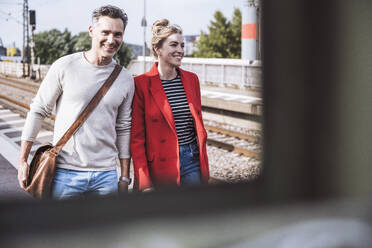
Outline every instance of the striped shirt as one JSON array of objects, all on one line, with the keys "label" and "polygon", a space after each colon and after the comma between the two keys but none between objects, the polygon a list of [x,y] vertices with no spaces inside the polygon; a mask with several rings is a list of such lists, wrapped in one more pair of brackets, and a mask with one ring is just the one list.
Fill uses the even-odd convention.
[{"label": "striped shirt", "polygon": [[167,97],[171,107],[175,123],[179,144],[179,145],[183,145],[191,143],[196,139],[196,135],[192,116],[189,107],[183,85],[179,73],[177,77],[171,80],[162,80],[162,84]]}]

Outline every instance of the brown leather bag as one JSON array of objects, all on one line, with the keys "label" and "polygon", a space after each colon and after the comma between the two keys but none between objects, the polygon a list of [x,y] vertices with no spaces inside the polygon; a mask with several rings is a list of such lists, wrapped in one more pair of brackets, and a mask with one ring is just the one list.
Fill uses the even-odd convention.
[{"label": "brown leather bag", "polygon": [[52,183],[56,166],[55,162],[59,152],[60,152],[65,144],[80,127],[84,122],[106,93],[122,70],[122,66],[116,64],[115,68],[106,81],[89,103],[77,119],[71,126],[57,143],[54,147],[49,143],[42,144],[36,151],[30,164],[29,174],[27,180],[26,191],[36,198],[42,199],[49,198],[51,195]]}]

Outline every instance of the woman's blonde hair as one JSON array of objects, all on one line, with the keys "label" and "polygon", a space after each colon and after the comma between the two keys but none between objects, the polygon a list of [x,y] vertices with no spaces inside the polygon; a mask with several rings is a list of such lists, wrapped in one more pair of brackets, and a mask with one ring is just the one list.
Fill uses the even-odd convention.
[{"label": "woman's blonde hair", "polygon": [[151,43],[152,47],[151,48],[154,55],[157,59],[158,56],[155,50],[155,48],[161,48],[163,44],[164,40],[165,40],[171,35],[176,33],[181,34],[182,34],[182,30],[180,26],[174,24],[170,25],[169,20],[165,19],[161,19],[156,21],[155,21],[153,25],[152,26],[152,38]]}]

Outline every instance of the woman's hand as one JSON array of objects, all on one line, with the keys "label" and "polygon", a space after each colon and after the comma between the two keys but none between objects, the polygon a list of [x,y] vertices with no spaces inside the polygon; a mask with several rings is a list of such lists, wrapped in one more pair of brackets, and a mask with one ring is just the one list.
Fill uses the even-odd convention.
[{"label": "woman's hand", "polygon": [[142,192],[150,192],[154,191],[154,188],[152,187],[148,187],[150,188],[143,189]]}]

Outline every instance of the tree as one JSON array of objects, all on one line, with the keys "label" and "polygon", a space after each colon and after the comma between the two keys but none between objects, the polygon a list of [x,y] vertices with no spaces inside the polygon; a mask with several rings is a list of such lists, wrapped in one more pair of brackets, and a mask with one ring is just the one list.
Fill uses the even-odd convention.
[{"label": "tree", "polygon": [[71,41],[73,49],[73,52],[87,51],[88,50],[91,48],[91,37],[89,36],[89,32],[80,32],[80,33],[72,37]]},{"label": "tree", "polygon": [[52,30],[39,33],[34,35],[35,49],[35,57],[39,57],[42,64],[50,64],[59,58],[68,54],[72,54],[71,34],[66,28],[63,33],[56,29],[52,29]]},{"label": "tree", "polygon": [[131,60],[132,56],[132,49],[127,45],[123,43],[121,46],[120,50],[118,51],[114,57],[114,58],[117,62],[123,66],[127,66]]},{"label": "tree", "polygon": [[241,11],[237,8],[235,8],[234,11],[233,17],[231,23],[231,29],[232,35],[230,38],[230,53],[233,54],[232,58],[241,58],[241,34],[242,20],[242,16]]},{"label": "tree", "polygon": [[200,38],[197,44],[198,50],[194,52],[193,56],[196,57],[228,58],[241,58],[241,13],[239,9],[235,8],[233,17],[232,21],[228,21],[226,17],[220,11],[216,11],[214,15],[214,20],[212,20],[210,26],[208,27],[209,31],[208,34],[201,31]]}]

